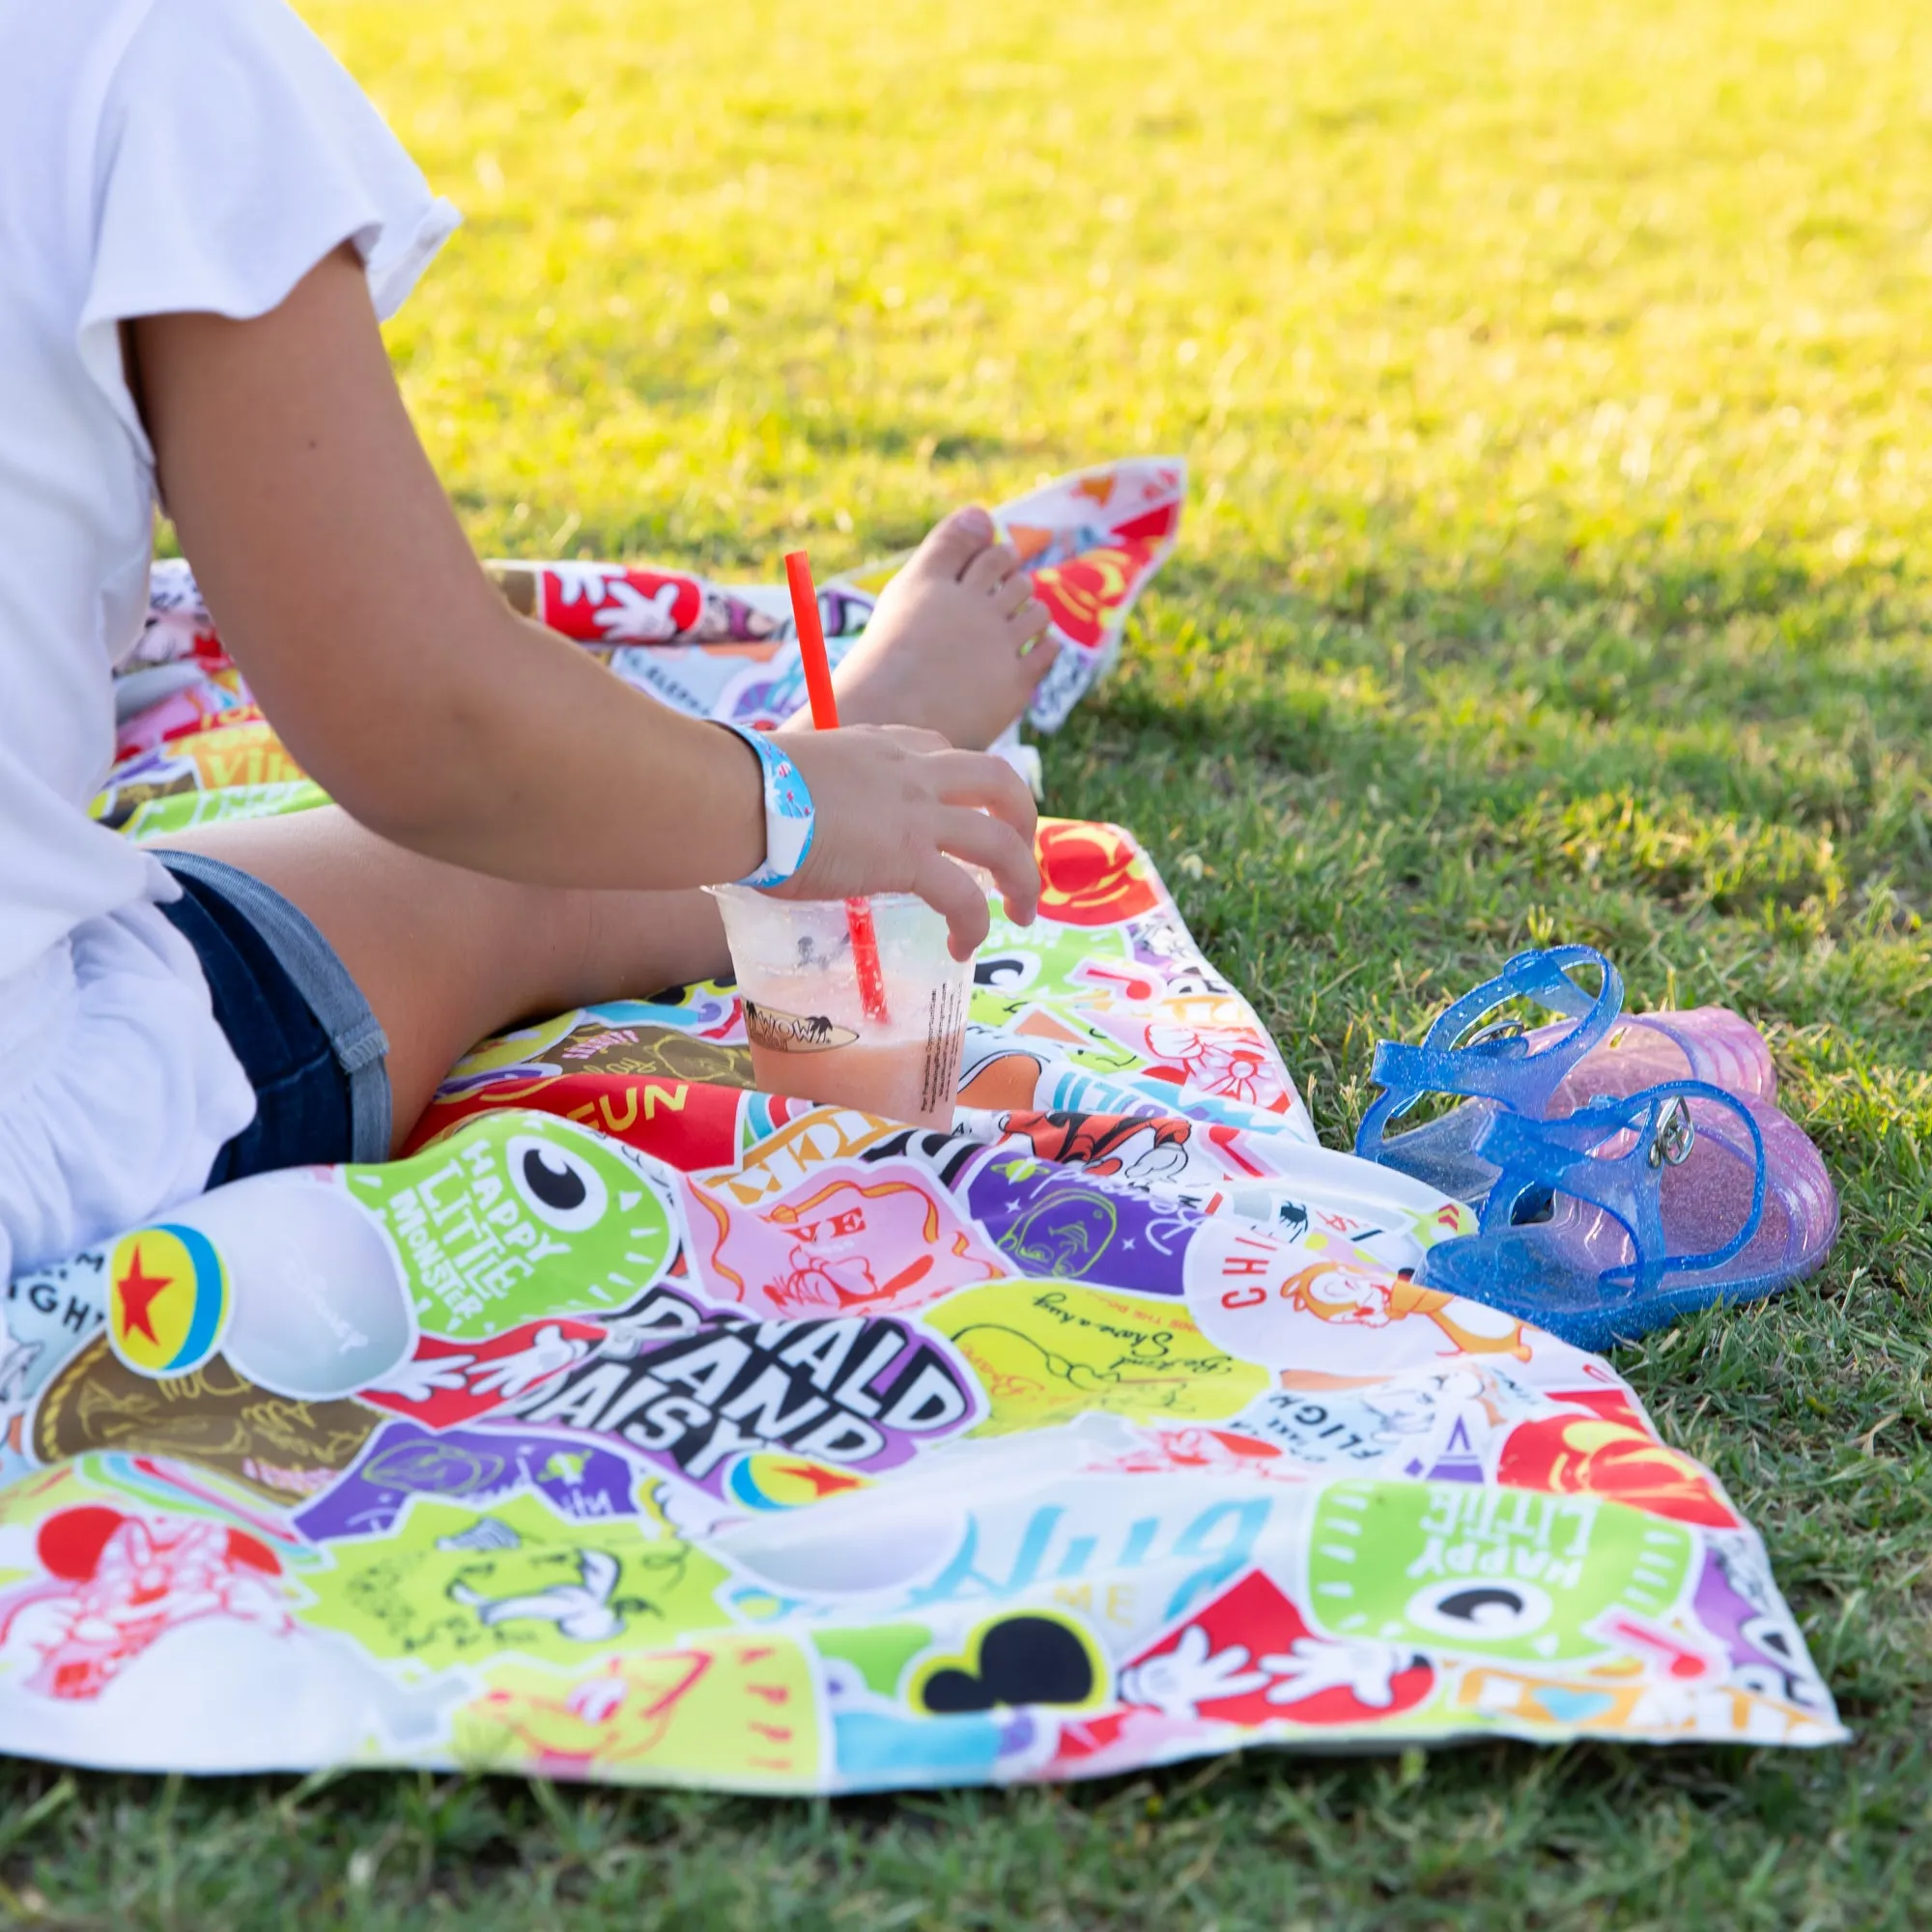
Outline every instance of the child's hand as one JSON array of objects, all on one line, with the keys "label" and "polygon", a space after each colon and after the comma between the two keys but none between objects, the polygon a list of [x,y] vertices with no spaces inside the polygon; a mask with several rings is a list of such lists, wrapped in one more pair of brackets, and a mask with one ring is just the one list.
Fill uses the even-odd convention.
[{"label": "child's hand", "polygon": [[953,957],[967,958],[989,931],[990,913],[981,887],[955,860],[982,867],[992,875],[1009,919],[1022,925],[1034,921],[1040,883],[1033,843],[1037,812],[1025,783],[1006,762],[987,753],[954,751],[937,733],[910,727],[854,725],[822,734],[802,726],[773,734],[804,777],[815,802],[815,830],[805,864],[774,895],[790,899],[834,898],[895,891],[917,894],[948,920]]}]

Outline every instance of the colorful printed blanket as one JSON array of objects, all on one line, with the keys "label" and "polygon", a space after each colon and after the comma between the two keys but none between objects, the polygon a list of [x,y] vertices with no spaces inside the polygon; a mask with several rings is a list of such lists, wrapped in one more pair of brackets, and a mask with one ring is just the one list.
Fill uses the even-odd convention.
[{"label": "colorful printed blanket", "polygon": [[[363,1761],[796,1793],[1093,1776],[1250,1745],[1390,1747],[1478,1735],[1829,1744],[1844,1735],[1754,1534],[1707,1470],[1661,1441],[1632,1391],[1602,1360],[1412,1279],[1426,1247],[1471,1225],[1465,1207],[1319,1144],[1273,1042],[1194,945],[1147,856],[1117,827],[1048,820],[1040,923],[995,928],[980,958],[956,1127],[933,1132],[755,1092],[733,989],[720,982],[576,1011],[485,1043],[454,1070],[402,1160],[256,1178],[5,1289],[0,1350],[0,1740],[11,1750],[96,1765],[215,1771]],[[120,768],[99,809],[133,831],[312,800],[195,611],[190,584],[165,572]],[[775,599],[664,572],[571,564],[506,572],[508,593],[611,652],[612,668],[690,707],[763,717],[789,709],[785,629]],[[1076,663],[1047,717],[1099,668],[1179,512],[1178,466],[1120,465],[1014,504]]]}]

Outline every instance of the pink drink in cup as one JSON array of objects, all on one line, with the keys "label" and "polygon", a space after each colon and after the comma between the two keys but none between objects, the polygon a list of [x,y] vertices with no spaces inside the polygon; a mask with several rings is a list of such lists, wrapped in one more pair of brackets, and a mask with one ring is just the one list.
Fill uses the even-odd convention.
[{"label": "pink drink in cup", "polygon": [[845,900],[778,900],[747,887],[710,888],[720,904],[740,991],[755,1080],[764,1091],[852,1107],[888,1119],[942,1129],[952,1126],[973,964],[951,958],[946,921],[922,900],[910,895],[877,895],[868,900],[883,979],[885,1019],[868,1014],[854,955],[852,924]]}]

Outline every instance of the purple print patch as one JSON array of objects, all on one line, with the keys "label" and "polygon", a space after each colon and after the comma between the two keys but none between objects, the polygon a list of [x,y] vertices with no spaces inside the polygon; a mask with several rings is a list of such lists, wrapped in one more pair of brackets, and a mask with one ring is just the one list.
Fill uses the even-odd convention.
[{"label": "purple print patch", "polygon": [[400,1419],[382,1428],[340,1482],[295,1516],[296,1525],[313,1541],[386,1533],[411,1494],[424,1494],[482,1504],[519,1489],[537,1490],[560,1515],[588,1520],[637,1513],[632,1492],[638,1472],[623,1456],[566,1435],[510,1429],[480,1428],[434,1433]]},{"label": "purple print patch", "polygon": [[1036,1277],[1076,1279],[1110,1288],[1179,1298],[1183,1294],[1182,1264],[1187,1247],[1204,1217],[1178,1203],[1164,1203],[1132,1189],[1112,1189],[1099,1181],[1023,1154],[998,1155],[984,1163],[966,1184],[968,1209],[999,1249],[1013,1258],[1017,1271]]}]

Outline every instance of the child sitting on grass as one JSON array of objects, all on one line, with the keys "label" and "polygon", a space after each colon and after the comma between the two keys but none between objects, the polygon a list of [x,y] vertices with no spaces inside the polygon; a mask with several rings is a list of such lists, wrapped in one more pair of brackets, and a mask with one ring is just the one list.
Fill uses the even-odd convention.
[{"label": "child sitting on grass", "polygon": [[[378,332],[457,222],[344,71],[279,0],[0,0],[0,1274],[57,1259],[215,1183],[288,1164],[384,1158],[470,1043],[519,1018],[719,973],[728,960],[705,884],[748,878],[792,897],[913,891],[944,914],[962,957],[987,929],[985,896],[962,865],[986,867],[1015,920],[1031,919],[1038,891],[1026,787],[984,749],[1048,668],[1043,611],[983,509],[948,516],[893,583],[837,680],[845,730],[817,737],[801,721],[768,739],[680,717],[619,683],[575,646],[513,614],[485,579],[413,434]],[[156,503],[165,504],[231,651],[290,751],[340,805],[291,816],[205,828],[141,850],[88,817],[114,748],[112,672],[140,632]]]}]

